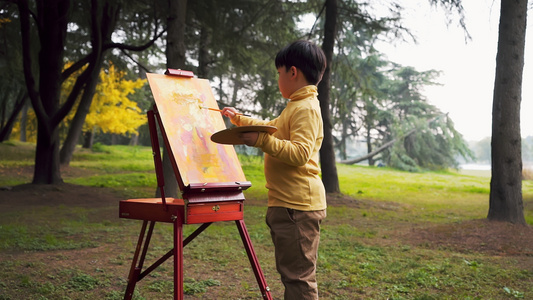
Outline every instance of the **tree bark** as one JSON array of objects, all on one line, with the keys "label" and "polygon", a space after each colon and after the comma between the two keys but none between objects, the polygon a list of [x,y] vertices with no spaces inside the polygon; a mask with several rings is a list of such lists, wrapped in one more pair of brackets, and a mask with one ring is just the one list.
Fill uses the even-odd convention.
[{"label": "tree bark", "polygon": [[21,32],[23,43],[23,57],[24,72],[29,95],[38,119],[38,129],[33,181],[34,184],[56,184],[62,182],[59,165],[59,141],[58,126],[60,121],[59,112],[59,97],[61,72],[63,67],[63,56],[68,20],[67,16],[70,6],[70,1],[61,0],[37,2],[37,12],[36,17],[40,22],[40,49],[38,58],[39,62],[39,77],[38,93],[35,84],[35,79],[32,72],[32,64],[30,50],[30,26],[28,1],[20,0],[19,6],[21,25]]},{"label": "tree bark", "polygon": [[60,163],[64,165],[69,165],[76,147],[80,138],[86,118],[89,112],[99,79],[99,74],[103,65],[104,57],[104,42],[111,41],[111,37],[116,25],[119,9],[119,5],[115,5],[106,3],[104,8],[100,10],[97,5],[92,5],[91,8],[93,16],[97,16],[98,23],[91,26],[92,46],[92,52],[89,63],[94,65],[94,69],[85,78],[85,83],[83,93],[74,117],[69,127],[69,130],[60,152]]},{"label": "tree bark", "polygon": [[98,64],[91,74],[88,81],[85,85],[84,91],[74,117],[71,122],[69,128],[67,135],[60,152],[60,163],[63,165],[69,165],[76,147],[79,141],[85,121],[90,109],[98,81],[99,73],[103,63],[103,58],[101,55],[98,61],[94,63]]},{"label": "tree bark", "polygon": [[198,72],[197,76],[201,78],[209,78],[209,61],[210,59],[208,50],[210,45],[210,33],[206,26],[202,26],[200,33],[200,40],[198,60]]},{"label": "tree bark", "polygon": [[[38,127],[34,172],[32,183],[37,184],[54,184],[62,182],[59,165],[59,140],[58,127],[60,123],[72,108],[79,93],[83,86],[83,80],[76,81],[71,93],[65,103],[61,105],[59,96],[61,88],[65,42],[69,20],[70,7],[71,1],[67,0],[36,1],[36,12],[32,14],[39,27],[39,45],[32,45],[30,36],[33,24],[30,20],[30,11],[27,0],[21,0],[17,2],[20,15],[24,75],[28,94],[37,117]],[[34,64],[31,48],[39,47],[38,64]],[[33,66],[38,66],[39,76],[33,76]],[[81,76],[86,76],[85,72],[91,72],[93,65],[89,65]],[[97,5],[97,1],[93,0],[91,5]],[[40,80],[36,85],[36,77]]]},{"label": "tree bark", "polygon": [[83,133],[83,141],[82,148],[87,149],[91,149],[94,143],[95,128],[94,127],[84,132]]},{"label": "tree bark", "polygon": [[187,0],[179,0],[177,1],[169,1],[170,6],[169,9],[169,15],[167,21],[167,26],[168,30],[167,35],[167,47],[166,51],[167,59],[167,68],[181,68],[185,67],[185,28],[186,24],[185,21],[187,5]]},{"label": "tree bark", "polygon": [[330,117],[330,101],[329,97],[330,91],[331,65],[336,34],[337,30],[336,26],[337,18],[337,4],[336,0],[326,0],[326,18],[324,28],[325,29],[322,47],[327,59],[327,66],[322,79],[318,86],[318,96],[320,103],[324,129],[324,137],[320,154],[320,158],[322,174],[322,179],[327,193],[339,193],[340,189],[335,159],[335,155],[333,143],[332,124]]},{"label": "tree bark", "polygon": [[132,134],[131,139],[130,137],[129,145],[132,146],[138,146],[139,142],[139,135],[137,134]]},{"label": "tree bark", "polygon": [[499,29],[498,50],[496,60],[496,73],[493,99],[491,155],[492,175],[490,185],[490,194],[488,220],[503,221],[519,224],[526,224],[523,211],[522,186],[522,166],[520,120],[520,110],[522,86],[522,76],[523,70],[527,12],[527,0],[502,0]]},{"label": "tree bark", "polygon": [[26,142],[27,140],[27,130],[28,114],[28,110],[30,106],[30,102],[26,101],[21,112],[20,123],[20,141],[22,142]]},{"label": "tree bark", "polygon": [[[371,138],[370,131],[367,131],[366,135],[367,153],[372,153],[372,142]],[[373,156],[369,156],[368,159],[368,165],[370,166],[374,166],[375,162],[373,158]]]},{"label": "tree bark", "polygon": [[[185,23],[187,0],[179,0],[177,1],[169,1],[169,15],[167,21],[168,32],[167,33],[167,47],[166,51],[168,68],[179,69],[185,67]],[[166,147],[163,147],[163,161],[162,159],[165,186],[164,187],[164,192],[167,197],[178,197],[178,182]],[[156,191],[156,196],[160,196],[159,190]]]}]

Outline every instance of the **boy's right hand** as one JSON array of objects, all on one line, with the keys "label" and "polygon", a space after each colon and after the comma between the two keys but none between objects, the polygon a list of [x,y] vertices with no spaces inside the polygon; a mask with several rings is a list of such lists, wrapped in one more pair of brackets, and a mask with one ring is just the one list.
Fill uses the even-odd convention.
[{"label": "boy's right hand", "polygon": [[221,114],[231,119],[233,119],[237,114],[237,112],[235,108],[231,107],[224,107],[222,110]]}]

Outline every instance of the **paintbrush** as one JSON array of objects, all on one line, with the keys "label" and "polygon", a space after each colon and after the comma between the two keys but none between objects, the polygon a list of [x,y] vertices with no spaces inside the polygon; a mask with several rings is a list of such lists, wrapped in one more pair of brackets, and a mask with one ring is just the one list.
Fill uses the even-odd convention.
[{"label": "paintbrush", "polygon": [[[203,106],[199,106],[201,107],[199,108],[206,109],[213,111],[222,112],[222,110],[208,107]],[[250,115],[241,113],[235,113],[238,115],[242,115],[248,117],[250,117]]]}]

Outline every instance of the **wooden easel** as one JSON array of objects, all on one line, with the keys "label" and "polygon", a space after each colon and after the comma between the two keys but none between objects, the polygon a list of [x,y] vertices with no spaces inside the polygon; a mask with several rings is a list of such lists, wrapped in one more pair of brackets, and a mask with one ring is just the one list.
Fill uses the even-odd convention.
[{"label": "wooden easel", "polygon": [[[143,221],[128,278],[128,283],[125,294],[124,299],[128,300],[132,298],[136,284],[169,258],[174,256],[174,300],[183,299],[183,248],[206,229],[212,222],[229,221],[234,221],[238,229],[257,281],[263,299],[272,299],[271,295],[256,255],[243,219],[243,204],[245,199],[242,191],[250,187],[251,183],[247,181],[217,182],[188,182],[180,172],[176,159],[173,155],[169,155],[182,193],[182,199],[165,198],[163,172],[156,122],[161,132],[166,150],[171,154],[177,147],[173,148],[168,136],[165,132],[165,123],[158,111],[157,103],[164,100],[154,94],[156,101],[154,109],[148,112],[148,121],[154,157],[154,162],[158,186],[162,198],[132,199],[119,201],[119,218],[135,219]],[[149,267],[143,269],[154,227],[156,222],[173,223],[173,248],[155,262]],[[193,78],[192,72],[179,70],[167,70],[166,76]],[[183,240],[183,226],[187,224],[202,224],[191,234]],[[233,157],[233,147],[223,149]],[[241,174],[237,178],[244,178]]]}]

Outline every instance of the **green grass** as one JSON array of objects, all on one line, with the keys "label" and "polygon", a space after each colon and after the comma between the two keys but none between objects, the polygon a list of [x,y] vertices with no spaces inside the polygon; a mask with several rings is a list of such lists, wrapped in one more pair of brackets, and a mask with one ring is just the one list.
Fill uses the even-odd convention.
[{"label": "green grass", "polygon": [[[515,256],[457,248],[450,244],[433,245],[429,242],[415,243],[404,239],[412,232],[424,233],[428,227],[443,235],[453,235],[456,226],[469,226],[471,220],[484,219],[488,211],[489,177],[446,172],[409,173],[383,168],[337,165],[342,194],[352,196],[354,205],[329,205],[327,219],[323,222],[318,271],[319,288],[323,299],[533,299],[533,263],[530,255]],[[72,205],[40,206],[0,210],[0,299],[51,299],[122,299],[132,256],[141,224],[137,221],[118,218],[118,205],[114,203],[106,206],[78,206]],[[235,225],[231,222],[220,222],[212,225],[185,248],[185,289],[188,299],[259,299],[258,289]],[[112,188],[126,197],[152,197],[156,186],[151,150],[147,147],[99,146],[96,152],[78,148],[65,181],[80,185]],[[254,185],[246,191],[245,221],[267,281],[275,298],[280,298],[283,290],[274,265],[273,250],[268,229],[264,222],[267,198],[262,169],[262,157],[240,156],[247,179]],[[24,143],[1,143],[0,148],[0,186],[28,183],[32,178],[27,169],[33,162],[33,145]],[[173,291],[171,258],[137,285],[134,299],[170,299]],[[147,259],[152,262],[172,248],[172,225],[157,223]],[[533,225],[533,181],[523,181],[524,211],[527,222]],[[184,227],[184,236],[190,234],[197,226],[189,225]],[[527,248],[533,250],[533,245],[522,245]]]},{"label": "green grass", "polygon": [[[419,221],[442,222],[456,221],[486,217],[489,207],[490,177],[463,175],[456,172],[438,172],[412,173],[382,168],[376,168],[360,166],[337,165],[340,180],[341,192],[354,197],[378,201],[386,201],[409,205]],[[533,199],[533,181],[527,179],[523,184],[523,196],[526,201]],[[526,210],[525,215],[528,224],[533,224],[533,212]]]}]

